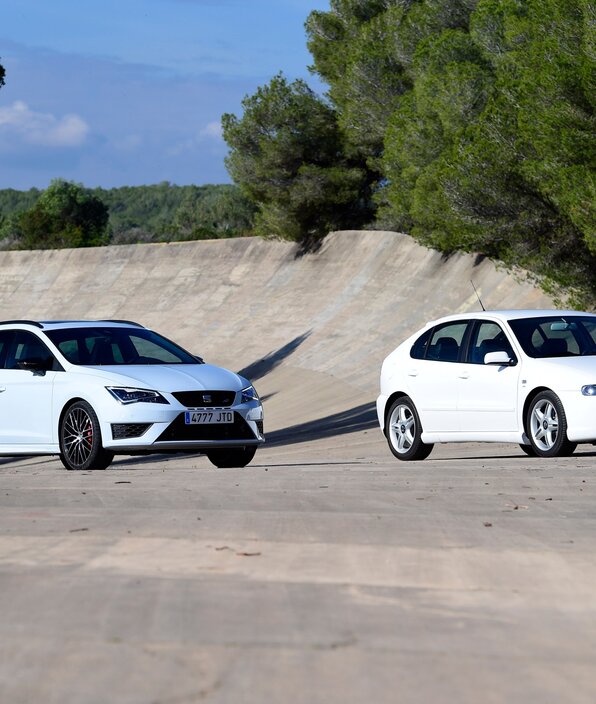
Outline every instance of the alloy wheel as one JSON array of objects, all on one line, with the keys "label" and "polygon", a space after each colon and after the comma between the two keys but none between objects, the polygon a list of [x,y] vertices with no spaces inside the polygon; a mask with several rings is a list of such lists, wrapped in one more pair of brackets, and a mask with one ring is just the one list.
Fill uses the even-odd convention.
[{"label": "alloy wheel", "polygon": [[556,442],[559,431],[559,419],[557,410],[552,402],[542,397],[533,407],[530,420],[530,431],[535,444],[541,451],[548,451],[553,448]]},{"label": "alloy wheel", "polygon": [[67,460],[73,466],[82,466],[89,458],[93,450],[93,443],[94,437],[92,420],[87,411],[79,406],[77,406],[69,410],[63,422],[63,450]]},{"label": "alloy wheel", "polygon": [[416,427],[416,422],[411,408],[405,404],[399,404],[392,412],[389,424],[389,430],[393,446],[398,453],[406,453],[411,449],[415,439]]}]

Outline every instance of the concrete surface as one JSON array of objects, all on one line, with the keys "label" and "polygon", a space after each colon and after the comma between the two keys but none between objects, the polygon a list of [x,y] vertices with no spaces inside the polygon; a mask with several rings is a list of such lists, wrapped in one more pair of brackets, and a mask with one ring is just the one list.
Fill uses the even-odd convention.
[{"label": "concrete surface", "polygon": [[487,307],[534,307],[551,305],[542,294],[473,257],[457,256],[446,261],[400,234],[347,232],[331,235],[319,252],[299,257],[288,243],[242,240],[47,252],[0,252],[0,318],[114,317],[138,319],[215,362],[248,371],[265,400],[268,443],[245,470],[217,470],[202,456],[120,458],[105,472],[68,473],[52,458],[0,458],[0,702],[14,704],[182,704],[201,702],[240,704],[464,703],[591,704],[596,700],[596,573],[595,448],[583,445],[573,457],[548,462],[529,458],[513,445],[468,445],[439,446],[425,463],[400,463],[391,456],[376,426],[373,407],[381,359],[407,334],[441,313],[478,308],[468,279],[473,278]]},{"label": "concrete surface", "polygon": [[596,594],[594,453],[583,447],[576,457],[547,462],[534,461],[510,446],[456,445],[440,447],[425,463],[403,464],[391,459],[376,433],[363,431],[339,437],[264,448],[245,470],[215,470],[204,457],[121,459],[105,472],[70,473],[50,459],[7,461],[0,465],[0,590],[4,612],[0,625],[0,689],[2,702],[60,704],[122,702],[138,704],[219,703],[357,704],[517,702],[527,704],[593,703],[596,699]]}]

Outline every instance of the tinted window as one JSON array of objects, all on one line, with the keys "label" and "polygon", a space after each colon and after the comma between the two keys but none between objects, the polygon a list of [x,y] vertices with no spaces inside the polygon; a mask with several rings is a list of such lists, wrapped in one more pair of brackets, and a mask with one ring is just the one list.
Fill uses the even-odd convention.
[{"label": "tinted window", "polygon": [[149,330],[136,328],[94,327],[82,327],[47,331],[48,336],[68,361],[78,365],[123,365],[178,364],[198,364],[196,358],[167,339]]},{"label": "tinted window", "polygon": [[514,352],[503,330],[497,323],[487,321],[483,321],[476,324],[474,331],[472,335],[468,352],[468,362],[478,364],[484,364],[484,359],[486,354],[491,352],[504,351],[509,355],[510,359],[516,360]]},{"label": "tinted window", "polygon": [[45,369],[52,369],[54,358],[47,346],[35,335],[27,331],[16,330],[12,342],[8,347],[6,354],[5,368],[10,369],[21,369],[19,362],[30,361],[42,362]]},{"label": "tinted window", "polygon": [[428,347],[426,353],[426,359],[439,361],[452,362],[458,361],[460,351],[462,343],[468,323],[467,321],[459,321],[445,324],[433,329]]},{"label": "tinted window", "polygon": [[595,332],[596,322],[593,317],[571,316],[552,316],[537,318],[529,318],[509,321],[510,326],[526,354],[531,357],[537,358],[577,356],[582,355],[596,355],[596,345]]},{"label": "tinted window", "polygon": [[419,359],[423,359],[425,355],[427,343],[432,332],[432,329],[429,329],[422,334],[416,341],[413,346],[410,353],[412,358]]},{"label": "tinted window", "polygon": [[0,368],[4,368],[9,343],[13,335],[13,332],[5,330],[6,331],[0,331]]}]

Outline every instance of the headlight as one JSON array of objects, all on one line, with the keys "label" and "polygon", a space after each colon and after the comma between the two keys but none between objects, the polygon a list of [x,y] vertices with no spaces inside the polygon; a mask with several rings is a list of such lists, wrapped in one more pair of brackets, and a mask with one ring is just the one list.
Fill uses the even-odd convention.
[{"label": "headlight", "polygon": [[586,385],[581,388],[581,393],[585,396],[596,396],[596,384],[589,384],[591,385]]},{"label": "headlight", "polygon": [[241,403],[246,403],[254,401],[260,401],[259,397],[254,387],[252,385],[247,387],[241,391]]},{"label": "headlight", "polygon": [[138,402],[151,403],[168,404],[168,402],[161,394],[156,391],[144,389],[140,389],[124,387],[106,387],[110,394],[117,400],[124,405]]}]

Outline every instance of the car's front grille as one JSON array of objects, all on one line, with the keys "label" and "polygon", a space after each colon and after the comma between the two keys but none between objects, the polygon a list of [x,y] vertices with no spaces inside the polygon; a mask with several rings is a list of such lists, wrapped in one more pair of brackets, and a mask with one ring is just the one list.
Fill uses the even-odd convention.
[{"label": "car's front grille", "polygon": [[212,391],[207,390],[203,391],[189,391],[173,392],[173,396],[183,405],[189,408],[222,407],[228,407],[234,404],[236,394],[232,391],[220,391],[222,390]]},{"label": "car's front grille", "polygon": [[185,414],[181,413],[166,429],[156,440],[157,443],[161,442],[184,441],[237,440],[256,439],[255,435],[246,422],[238,413],[234,412],[234,422],[223,424],[191,424],[187,425],[185,422]]},{"label": "car's front grille", "polygon": [[153,423],[121,423],[119,424],[111,424],[112,436],[114,440],[118,440],[136,438],[142,436]]}]

